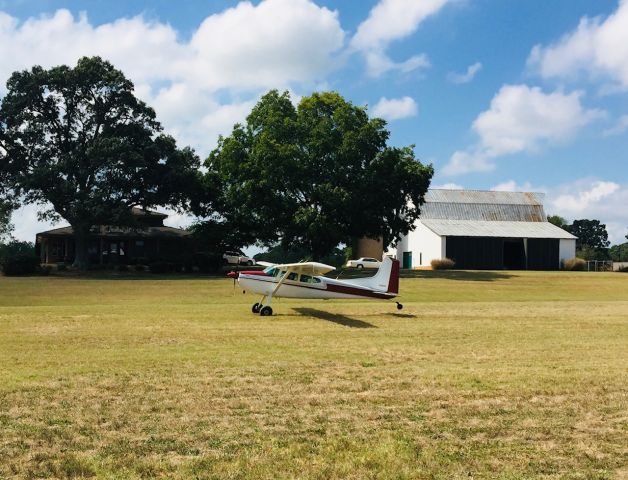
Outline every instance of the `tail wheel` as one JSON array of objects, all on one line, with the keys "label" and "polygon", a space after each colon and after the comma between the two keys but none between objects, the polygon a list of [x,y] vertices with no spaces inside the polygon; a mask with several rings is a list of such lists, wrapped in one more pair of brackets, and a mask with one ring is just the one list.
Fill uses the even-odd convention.
[{"label": "tail wheel", "polygon": [[270,306],[266,306],[261,308],[260,313],[261,316],[271,316],[273,312],[272,308]]},{"label": "tail wheel", "polygon": [[402,310],[403,309],[403,305],[401,303],[397,303],[397,308],[398,310]]},{"label": "tail wheel", "polygon": [[260,312],[261,306],[261,304],[257,303],[255,303],[252,307],[252,313],[256,314]]}]

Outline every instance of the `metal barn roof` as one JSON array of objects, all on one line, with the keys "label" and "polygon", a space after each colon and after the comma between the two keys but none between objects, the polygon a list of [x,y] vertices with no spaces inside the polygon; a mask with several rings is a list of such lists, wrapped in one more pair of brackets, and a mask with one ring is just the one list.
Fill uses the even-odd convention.
[{"label": "metal barn roof", "polygon": [[519,205],[543,205],[544,197],[544,193],[526,192],[492,191],[472,190],[437,189],[429,189],[425,196],[426,202],[457,203],[490,204]]},{"label": "metal barn roof", "polygon": [[548,222],[501,221],[459,220],[431,219],[425,219],[421,218],[421,223],[438,235],[443,236],[491,237],[514,238],[577,239],[576,237],[560,228]]},{"label": "metal barn roof", "polygon": [[543,206],[544,195],[540,193],[526,192],[508,192],[434,189],[428,191],[425,197],[425,202],[421,207],[421,219],[473,220],[478,221],[506,221],[529,222],[546,222],[547,218]]}]

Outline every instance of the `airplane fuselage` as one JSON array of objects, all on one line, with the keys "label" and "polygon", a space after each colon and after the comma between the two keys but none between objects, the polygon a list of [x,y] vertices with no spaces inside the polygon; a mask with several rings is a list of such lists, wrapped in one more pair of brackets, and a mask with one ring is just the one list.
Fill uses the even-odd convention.
[{"label": "airplane fuselage", "polygon": [[273,297],[314,299],[347,299],[352,298],[390,299],[395,298],[396,294],[378,290],[355,284],[348,280],[337,280],[322,276],[294,275],[293,279],[285,278],[277,289],[280,277],[268,275],[260,271],[244,271],[238,273],[238,282],[246,291],[263,295],[273,295]]}]

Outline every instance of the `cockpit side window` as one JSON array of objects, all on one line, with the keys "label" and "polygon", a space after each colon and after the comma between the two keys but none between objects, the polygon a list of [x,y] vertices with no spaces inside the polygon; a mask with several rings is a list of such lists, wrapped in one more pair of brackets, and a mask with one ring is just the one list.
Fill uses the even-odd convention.
[{"label": "cockpit side window", "polygon": [[296,281],[298,278],[298,274],[296,272],[292,272],[288,275],[287,280]]},{"label": "cockpit side window", "polygon": [[314,284],[321,283],[320,279],[307,275],[301,275],[300,280],[300,281],[305,283]]}]

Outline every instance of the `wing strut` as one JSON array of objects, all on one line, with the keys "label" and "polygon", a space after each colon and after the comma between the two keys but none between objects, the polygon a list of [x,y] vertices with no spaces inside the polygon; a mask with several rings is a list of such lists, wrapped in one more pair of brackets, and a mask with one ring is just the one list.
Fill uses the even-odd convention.
[{"label": "wing strut", "polygon": [[286,272],[279,281],[275,287],[270,295],[271,298],[277,291],[289,274],[293,272],[293,269],[289,268],[288,268]]}]

